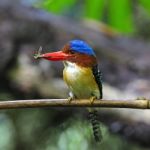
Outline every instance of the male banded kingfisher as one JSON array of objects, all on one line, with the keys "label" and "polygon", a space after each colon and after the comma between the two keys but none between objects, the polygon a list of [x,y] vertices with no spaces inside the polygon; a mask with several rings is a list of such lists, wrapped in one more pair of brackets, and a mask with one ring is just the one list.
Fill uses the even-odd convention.
[{"label": "male banded kingfisher", "polygon": [[[69,101],[73,99],[88,99],[91,101],[91,105],[95,99],[102,99],[102,83],[101,76],[102,78],[101,72],[98,68],[98,66],[95,52],[94,51],[87,43],[81,40],[73,40],[69,42],[68,42],[60,51],[42,54],[39,54],[41,53],[35,55],[35,58],[43,58],[52,61],[63,61],[64,65],[63,76],[64,81],[67,83],[68,87],[70,90],[70,96],[68,99]],[[93,133],[96,141],[101,141],[101,137],[102,138],[98,120],[97,118],[97,114],[96,110],[92,109],[89,109],[89,117],[92,124],[93,129]]]}]

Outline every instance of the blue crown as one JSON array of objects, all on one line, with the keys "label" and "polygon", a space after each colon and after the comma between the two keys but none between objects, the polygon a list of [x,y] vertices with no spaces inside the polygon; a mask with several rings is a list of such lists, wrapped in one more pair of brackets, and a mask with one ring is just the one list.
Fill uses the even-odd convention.
[{"label": "blue crown", "polygon": [[85,42],[81,40],[73,40],[69,42],[70,44],[70,49],[73,51],[85,54],[90,55],[94,55],[95,57],[95,54],[92,48]]}]

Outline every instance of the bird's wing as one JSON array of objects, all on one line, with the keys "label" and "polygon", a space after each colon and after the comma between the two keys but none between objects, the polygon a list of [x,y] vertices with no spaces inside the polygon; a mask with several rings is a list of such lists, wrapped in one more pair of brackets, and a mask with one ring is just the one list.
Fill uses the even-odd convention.
[{"label": "bird's wing", "polygon": [[96,65],[92,67],[93,74],[95,78],[96,82],[98,85],[100,93],[100,98],[101,100],[103,96],[102,89],[102,74],[100,70],[99,71],[98,66],[96,63]]}]

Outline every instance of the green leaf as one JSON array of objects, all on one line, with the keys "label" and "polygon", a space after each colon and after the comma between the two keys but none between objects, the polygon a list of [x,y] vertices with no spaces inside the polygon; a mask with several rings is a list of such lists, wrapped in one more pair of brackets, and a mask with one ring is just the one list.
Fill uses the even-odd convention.
[{"label": "green leaf", "polygon": [[116,28],[118,31],[125,32],[129,32],[127,33],[133,32],[134,27],[133,22],[131,7],[131,1],[129,0],[113,0],[109,1],[109,8],[108,21],[112,27]]},{"label": "green leaf", "polygon": [[86,0],[85,5],[85,15],[87,18],[98,19],[102,18],[103,14],[104,2],[104,0],[91,0],[93,1],[89,0]]},{"label": "green leaf", "polygon": [[41,3],[41,7],[49,11],[56,13],[61,13],[68,9],[70,8],[68,7],[71,7],[75,2],[75,0],[46,0],[42,2]]},{"label": "green leaf", "polygon": [[145,9],[146,10],[150,13],[150,0],[139,0],[139,2]]}]

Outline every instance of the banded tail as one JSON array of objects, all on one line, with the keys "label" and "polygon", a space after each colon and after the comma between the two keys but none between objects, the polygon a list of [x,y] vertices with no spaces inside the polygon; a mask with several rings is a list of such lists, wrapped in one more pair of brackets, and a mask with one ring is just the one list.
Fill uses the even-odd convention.
[{"label": "banded tail", "polygon": [[[93,130],[93,134],[96,142],[101,142],[102,138],[102,133],[100,127],[100,121],[99,123],[98,118],[97,111],[94,109],[90,109],[89,114],[89,118],[91,122]],[[102,99],[103,95],[102,90],[102,74],[100,70],[98,69],[98,65],[94,65],[92,69],[93,73],[94,76],[100,92],[100,97],[98,98]]]},{"label": "banded tail", "polygon": [[90,111],[89,112],[89,119],[91,123],[93,130],[93,134],[96,142],[101,142],[102,138],[102,133],[100,128],[100,124],[98,120],[97,111],[96,110],[92,110]]}]

